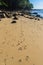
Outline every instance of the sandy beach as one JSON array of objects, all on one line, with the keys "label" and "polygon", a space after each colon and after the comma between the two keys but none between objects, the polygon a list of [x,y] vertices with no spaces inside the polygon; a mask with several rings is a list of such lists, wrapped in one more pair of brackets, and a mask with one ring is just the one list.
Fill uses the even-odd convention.
[{"label": "sandy beach", "polygon": [[0,24],[0,65],[43,65],[43,19],[40,19],[40,21],[33,19],[26,18],[22,16],[19,16],[17,21],[16,22],[16,23],[11,24],[13,23],[11,23],[13,19],[11,18],[5,18],[1,19]]}]

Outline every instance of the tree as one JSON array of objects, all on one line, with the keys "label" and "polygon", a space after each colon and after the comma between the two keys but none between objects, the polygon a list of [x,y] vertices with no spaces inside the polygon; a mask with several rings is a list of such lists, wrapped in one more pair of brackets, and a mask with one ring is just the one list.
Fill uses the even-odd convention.
[{"label": "tree", "polygon": [[10,8],[10,9],[14,8],[12,9],[29,9],[33,8],[33,6],[30,2],[29,0],[0,0],[0,1],[2,4],[3,5],[6,7]]}]

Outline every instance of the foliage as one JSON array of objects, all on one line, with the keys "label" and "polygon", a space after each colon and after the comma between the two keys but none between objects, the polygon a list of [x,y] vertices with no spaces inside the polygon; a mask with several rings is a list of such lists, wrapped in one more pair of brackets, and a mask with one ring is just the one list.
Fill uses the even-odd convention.
[{"label": "foliage", "polygon": [[29,0],[0,0],[0,5],[2,5],[9,8],[16,9],[32,9],[33,7],[33,6],[30,2]]}]

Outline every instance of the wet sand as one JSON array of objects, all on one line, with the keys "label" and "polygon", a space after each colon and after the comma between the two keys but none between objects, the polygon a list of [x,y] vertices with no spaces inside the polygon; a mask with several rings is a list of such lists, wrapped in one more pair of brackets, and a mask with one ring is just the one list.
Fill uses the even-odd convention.
[{"label": "wet sand", "polygon": [[0,21],[0,65],[43,65],[43,21],[41,18],[40,21],[33,19],[29,19],[22,16],[19,16],[21,17],[17,17],[20,18],[16,21],[17,22],[12,24],[11,21],[12,23],[12,18],[5,18]]}]

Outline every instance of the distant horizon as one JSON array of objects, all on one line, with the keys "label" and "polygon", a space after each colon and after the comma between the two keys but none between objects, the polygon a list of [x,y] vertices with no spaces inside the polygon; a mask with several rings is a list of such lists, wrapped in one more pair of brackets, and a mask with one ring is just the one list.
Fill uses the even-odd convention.
[{"label": "distant horizon", "polygon": [[43,9],[43,0],[31,0],[29,1],[33,4],[34,8],[32,9]]},{"label": "distant horizon", "polygon": [[35,9],[34,7],[33,9]]}]

